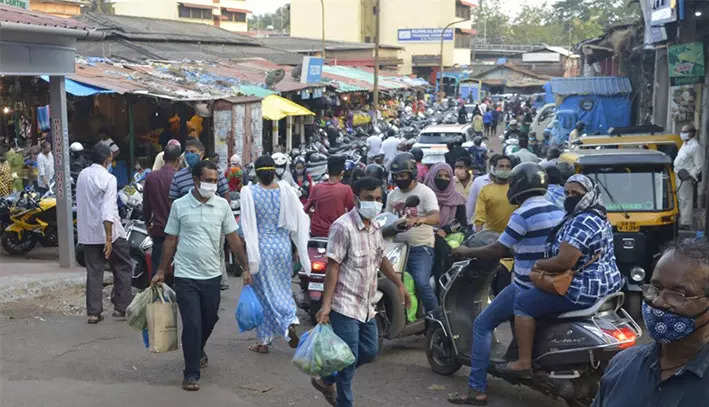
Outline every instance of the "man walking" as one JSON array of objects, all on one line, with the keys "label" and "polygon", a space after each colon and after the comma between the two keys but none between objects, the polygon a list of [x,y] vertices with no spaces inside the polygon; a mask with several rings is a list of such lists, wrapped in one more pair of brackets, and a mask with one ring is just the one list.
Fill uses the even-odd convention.
[{"label": "man walking", "polygon": [[160,263],[160,262],[165,235],[164,230],[170,210],[171,202],[168,196],[171,183],[179,165],[179,158],[181,153],[179,145],[171,145],[169,142],[162,157],[163,164],[159,169],[148,174],[145,181],[143,192],[143,203],[144,219],[153,242],[152,251],[152,269],[155,273]]},{"label": "man walking", "polygon": [[328,158],[328,181],[317,184],[312,188],[309,198],[304,207],[306,213],[312,213],[311,218],[311,235],[315,237],[328,237],[331,224],[345,213],[351,210],[354,206],[352,190],[349,186],[342,184],[341,180],[344,174],[345,161],[343,157],[333,156]]},{"label": "man walking", "polygon": [[349,407],[353,406],[353,396],[351,387],[356,367],[374,360],[378,352],[378,339],[375,308],[375,300],[379,270],[398,287],[401,297],[398,299],[408,307],[410,299],[401,279],[396,273],[388,259],[384,255],[383,237],[379,228],[372,220],[382,209],[382,189],[380,180],[370,177],[365,177],[355,182],[353,189],[356,196],[356,207],[336,220],[331,227],[327,250],[328,262],[322,306],[316,317],[319,323],[330,323],[334,332],[347,343],[355,357],[356,362],[339,372],[333,377],[311,379],[312,385],[321,392],[332,406]]},{"label": "man walking", "polygon": [[200,161],[192,166],[193,186],[190,193],[174,201],[164,231],[166,235],[163,247],[162,260],[152,283],[161,282],[165,280],[168,267],[174,258],[175,289],[183,327],[182,336],[182,344],[185,363],[183,389],[189,391],[199,391],[200,368],[207,367],[208,360],[204,347],[218,319],[221,275],[219,255],[222,251],[221,237],[225,235],[231,249],[238,260],[243,270],[248,270],[243,243],[236,233],[237,225],[229,205],[226,200],[216,195],[219,172],[215,163],[208,161]]},{"label": "man walking", "polygon": [[701,146],[696,138],[696,129],[691,125],[684,125],[679,135],[684,142],[674,161],[674,170],[679,180],[678,194],[680,217],[680,229],[691,229],[694,223],[694,193],[695,187],[699,180],[704,162],[704,155]]},{"label": "man walking", "polygon": [[49,188],[51,183],[54,178],[55,171],[54,168],[54,160],[53,155],[51,152],[51,146],[49,142],[43,141],[41,147],[41,152],[37,155],[38,178],[37,180],[39,189],[42,193],[46,192]]},{"label": "man walking", "polygon": [[120,222],[117,205],[117,193],[116,178],[108,172],[107,167],[111,164],[112,156],[109,146],[98,142],[94,147],[92,153],[93,164],[81,171],[78,177],[76,190],[77,212],[78,242],[84,246],[84,253],[87,272],[86,299],[88,323],[95,324],[102,320],[103,302],[103,278],[105,261],[109,262],[114,277],[111,301],[114,306],[113,318],[124,318],[126,309],[132,300],[131,287],[131,263],[128,244],[125,232]]}]

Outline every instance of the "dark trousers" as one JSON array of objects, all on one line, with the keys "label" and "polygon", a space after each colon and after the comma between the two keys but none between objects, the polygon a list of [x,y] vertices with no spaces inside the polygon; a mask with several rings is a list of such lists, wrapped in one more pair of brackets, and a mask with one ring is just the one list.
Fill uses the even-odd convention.
[{"label": "dark trousers", "polygon": [[338,375],[323,378],[324,382],[329,384],[336,383],[337,387],[337,407],[349,407],[353,406],[352,382],[356,367],[374,360],[378,352],[378,334],[376,322],[374,318],[365,323],[359,321],[336,312],[332,311],[330,314],[330,322],[333,330],[350,348],[355,357],[356,362],[336,374]]},{"label": "dark trousers", "polygon": [[[129,244],[126,239],[120,238],[112,243],[112,251],[108,260],[113,274],[113,287],[111,295],[111,301],[116,311],[125,312],[132,299],[132,277]],[[84,253],[87,272],[86,297],[87,315],[100,315],[103,311],[103,283],[104,269],[106,260],[104,254],[104,245],[84,245]]]},{"label": "dark trousers", "polygon": [[183,327],[181,339],[185,363],[184,378],[200,380],[200,360],[203,354],[204,347],[218,319],[218,313],[220,302],[220,290],[221,276],[205,280],[200,280],[175,277],[175,289]]},{"label": "dark trousers", "polygon": [[151,259],[152,271],[153,275],[155,275],[160,264],[161,259],[162,255],[162,248],[165,240],[165,236],[151,236],[152,241],[153,243],[151,255]]}]

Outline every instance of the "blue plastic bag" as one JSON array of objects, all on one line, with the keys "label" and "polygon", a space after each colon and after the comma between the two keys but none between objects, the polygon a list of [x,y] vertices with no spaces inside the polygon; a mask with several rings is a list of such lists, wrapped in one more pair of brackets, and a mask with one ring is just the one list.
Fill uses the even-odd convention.
[{"label": "blue plastic bag", "polygon": [[350,348],[332,329],[330,325],[319,324],[302,336],[295,353],[292,361],[296,367],[305,373],[311,376],[319,376],[323,377],[332,375],[340,371],[355,362],[355,358]]},{"label": "blue plastic bag", "polygon": [[263,308],[250,285],[246,285],[242,290],[235,314],[235,316],[240,332],[244,332],[255,328],[263,322],[264,316]]}]

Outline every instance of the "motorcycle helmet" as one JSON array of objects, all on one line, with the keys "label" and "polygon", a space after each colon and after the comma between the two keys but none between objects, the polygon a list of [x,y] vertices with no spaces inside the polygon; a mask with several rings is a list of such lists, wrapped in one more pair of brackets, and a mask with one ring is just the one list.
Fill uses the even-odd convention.
[{"label": "motorcycle helmet", "polygon": [[75,153],[82,152],[84,149],[83,145],[81,143],[77,142],[73,142],[70,146],[70,151]]},{"label": "motorcycle helmet", "polygon": [[373,177],[384,181],[388,178],[386,169],[382,166],[378,164],[369,164],[365,169],[364,176],[369,177]]},{"label": "motorcycle helmet", "polygon": [[478,136],[476,136],[475,138],[474,136],[473,142],[475,146],[481,146],[482,144],[482,137]]},{"label": "motorcycle helmet", "polygon": [[570,163],[565,161],[560,161],[557,163],[557,167],[561,173],[561,177],[562,181],[561,185],[565,184],[567,179],[573,175],[575,174],[575,170],[574,166]]},{"label": "motorcycle helmet", "polygon": [[392,174],[396,174],[406,172],[410,173],[412,179],[416,179],[417,175],[417,168],[416,161],[414,157],[411,153],[398,153],[393,159],[390,165],[390,170]]},{"label": "motorcycle helmet", "polygon": [[416,161],[417,162],[418,162],[422,161],[424,154],[423,150],[422,149],[417,147],[418,148],[415,148],[411,149],[410,153],[411,153]]},{"label": "motorcycle helmet", "polygon": [[512,171],[509,178],[509,188],[507,196],[510,203],[514,205],[520,205],[526,199],[532,196],[542,195],[546,194],[548,185],[548,177],[542,167],[534,163],[523,163],[516,166]]},{"label": "motorcycle helmet", "polygon": [[274,153],[271,157],[274,161],[276,169],[276,174],[280,179],[284,174],[289,162],[289,158],[286,154],[282,153]]}]

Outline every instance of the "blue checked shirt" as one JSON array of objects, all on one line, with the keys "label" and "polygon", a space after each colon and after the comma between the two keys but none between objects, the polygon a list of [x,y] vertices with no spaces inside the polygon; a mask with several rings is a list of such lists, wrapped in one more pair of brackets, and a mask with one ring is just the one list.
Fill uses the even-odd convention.
[{"label": "blue checked shirt", "polygon": [[546,196],[545,196],[547,200],[555,205],[561,209],[564,209],[565,193],[563,186],[554,184],[548,185],[548,190]]},{"label": "blue checked shirt", "polygon": [[548,237],[552,230],[564,217],[565,212],[551,203],[543,196],[537,196],[528,199],[516,210],[512,214],[505,230],[497,241],[514,252],[514,281],[518,284],[528,288],[533,287],[528,275],[536,261],[545,258],[546,244]]},{"label": "blue checked shirt", "polygon": [[593,212],[582,212],[567,220],[547,248],[548,257],[556,256],[559,252],[562,241],[580,250],[582,255],[575,267],[576,271],[590,261],[596,253],[602,253],[599,259],[582,270],[574,278],[566,296],[570,301],[583,306],[590,306],[603,297],[619,290],[623,284],[622,276],[617,266],[614,251],[612,227],[608,220]]},{"label": "blue checked shirt", "polygon": [[[169,191],[169,199],[175,200],[186,195],[194,186],[194,182],[191,170],[190,168],[183,168],[176,172],[171,183]],[[217,194],[223,198],[229,191],[228,183],[222,172],[219,170],[218,183],[218,187]]]}]

